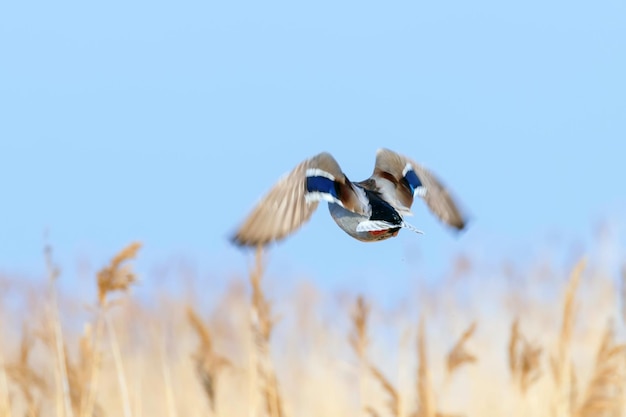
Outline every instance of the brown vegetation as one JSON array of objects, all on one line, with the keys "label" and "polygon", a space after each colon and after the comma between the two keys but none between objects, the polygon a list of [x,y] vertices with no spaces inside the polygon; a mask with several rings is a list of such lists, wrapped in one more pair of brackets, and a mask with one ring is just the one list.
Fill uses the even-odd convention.
[{"label": "brown vegetation", "polygon": [[[84,311],[86,318],[82,332],[69,325],[65,299],[57,293],[60,271],[54,264],[50,248],[46,252],[49,281],[45,308],[32,308],[32,315],[14,316],[0,303],[0,329],[4,330],[0,350],[0,417],[28,416],[90,417],[119,416],[266,416],[270,417],[335,415],[412,417],[473,416],[622,416],[626,411],[626,345],[618,340],[623,333],[624,290],[614,290],[624,278],[608,279],[588,268],[585,259],[573,267],[561,296],[547,302],[518,293],[515,305],[506,304],[507,294],[483,290],[475,304],[457,303],[444,286],[440,294],[416,295],[420,318],[412,322],[409,315],[388,319],[372,300],[360,295],[348,305],[337,305],[331,324],[313,311],[316,303],[276,305],[267,295],[262,254],[259,249],[245,292],[236,284],[224,295],[219,310],[205,315],[206,308],[176,299],[152,311],[131,297],[128,289],[138,281],[130,265],[142,246],[135,242],[119,252],[94,278],[97,300]],[[274,315],[277,307],[282,317],[300,313],[292,330]],[[307,355],[292,355],[290,338],[298,339]],[[409,342],[391,346],[394,334],[412,335]],[[603,286],[609,291],[580,291]],[[527,281],[533,285],[546,285],[544,280]],[[464,272],[455,272],[453,287]],[[475,307],[488,302],[488,312]],[[556,276],[550,285],[561,285]]]}]

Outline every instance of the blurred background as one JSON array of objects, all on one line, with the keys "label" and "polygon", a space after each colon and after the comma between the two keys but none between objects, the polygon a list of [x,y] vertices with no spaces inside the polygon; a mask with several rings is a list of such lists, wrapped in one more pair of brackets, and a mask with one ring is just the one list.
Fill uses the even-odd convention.
[{"label": "blurred background", "polygon": [[[54,416],[260,416],[381,415],[432,417],[436,415],[618,416],[626,411],[626,257],[626,76],[626,2],[616,0],[580,1],[315,1],[39,1],[1,2],[0,8],[0,415]],[[444,228],[418,200],[410,222],[426,234],[402,231],[397,238],[375,243],[356,242],[336,226],[323,204],[301,230],[265,251],[265,274],[254,273],[254,252],[232,246],[228,238],[277,179],[305,159],[325,150],[333,154],[351,180],[363,180],[372,173],[376,150],[383,146],[407,155],[431,169],[448,185],[471,221],[461,234]],[[61,274],[52,282],[43,251],[47,246]]]},{"label": "blurred background", "polygon": [[136,269],[146,285],[179,292],[181,270],[218,289],[233,275],[246,275],[254,254],[232,246],[227,240],[257,201],[284,174],[304,159],[324,150],[333,153],[350,179],[361,180],[370,176],[377,148],[387,147],[411,157],[433,170],[453,191],[471,219],[467,232],[455,234],[441,226],[418,200],[411,222],[426,233],[422,236],[402,231],[398,238],[374,244],[356,242],[334,225],[324,205],[300,231],[268,250],[267,267],[275,286],[286,288],[308,279],[324,290],[372,293],[384,303],[394,304],[417,281],[434,286],[456,256],[467,256],[487,270],[507,257],[519,265],[544,256],[559,265],[570,265],[581,253],[601,252],[606,269],[616,271],[624,254],[626,154],[626,5],[620,1],[428,2],[317,1],[313,2],[110,1],[5,2],[0,8],[0,186],[2,198],[0,225],[0,270],[6,275],[40,279],[45,273],[43,246],[50,243],[63,275],[60,285],[77,292],[93,292],[93,275],[120,249],[135,239],[144,244]]}]

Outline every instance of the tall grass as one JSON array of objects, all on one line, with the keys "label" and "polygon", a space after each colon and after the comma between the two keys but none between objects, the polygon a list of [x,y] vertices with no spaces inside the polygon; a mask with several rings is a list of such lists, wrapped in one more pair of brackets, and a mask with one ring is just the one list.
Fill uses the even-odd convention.
[{"label": "tall grass", "polygon": [[[408,298],[414,307],[392,313],[378,306],[375,295],[350,294],[347,299],[326,294],[314,299],[307,290],[286,299],[278,299],[267,290],[278,278],[266,276],[261,249],[245,282],[235,278],[216,305],[194,304],[185,299],[164,298],[156,308],[134,299],[129,290],[138,281],[131,264],[142,246],[136,242],[121,250],[93,276],[95,302],[80,301],[81,294],[60,294],[56,286],[63,277],[47,249],[48,289],[39,295],[46,308],[27,305],[19,312],[9,307],[5,296],[0,305],[0,417],[13,416],[168,416],[386,416],[403,417],[484,416],[620,416],[626,413],[626,347],[619,335],[625,334],[623,277],[609,277],[590,266],[594,263],[582,260],[565,273],[538,280],[527,277],[528,291],[503,287],[464,292],[462,301],[450,296],[455,282],[444,282],[437,292],[417,292]],[[455,280],[463,279],[471,261],[463,257],[464,270],[455,272]],[[85,318],[81,329],[73,323],[72,314]],[[538,286],[545,286],[545,293],[552,297],[536,297]],[[473,281],[462,285],[479,286],[485,282]],[[82,303],[78,313],[69,306]]]}]

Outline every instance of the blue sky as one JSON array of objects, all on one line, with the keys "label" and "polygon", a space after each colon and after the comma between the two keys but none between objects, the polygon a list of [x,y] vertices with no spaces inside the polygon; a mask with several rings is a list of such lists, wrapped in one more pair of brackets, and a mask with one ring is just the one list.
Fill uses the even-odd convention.
[{"label": "blue sky", "polygon": [[211,281],[247,271],[251,255],[231,246],[226,238],[276,180],[302,160],[321,151],[331,151],[351,179],[362,180],[371,174],[376,148],[387,147],[406,154],[430,167],[451,187],[472,217],[469,230],[458,237],[439,225],[418,201],[412,223],[426,232],[423,237],[404,232],[397,238],[374,244],[356,242],[338,229],[323,206],[298,233],[270,249],[268,263],[275,280],[286,284],[306,277],[324,287],[385,293],[400,292],[420,274],[431,276],[446,270],[453,254],[470,253],[476,259],[532,257],[550,245],[592,247],[597,223],[607,219],[619,242],[625,228],[626,82],[626,3],[619,1],[480,1],[412,2],[330,1],[303,2],[115,1],[100,2],[5,2],[0,8],[0,187],[3,196],[0,223],[0,271],[37,276],[44,270],[41,252],[45,230],[68,279],[78,274],[80,259],[88,258],[92,268],[100,268],[112,253],[134,239],[144,242],[138,269],[148,277],[155,267],[184,257]]}]

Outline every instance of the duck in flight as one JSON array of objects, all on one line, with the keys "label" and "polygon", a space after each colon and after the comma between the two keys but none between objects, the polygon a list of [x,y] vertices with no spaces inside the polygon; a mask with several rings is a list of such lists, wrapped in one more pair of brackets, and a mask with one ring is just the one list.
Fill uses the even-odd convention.
[{"label": "duck in flight", "polygon": [[397,236],[400,228],[422,233],[403,219],[412,214],[410,210],[415,195],[421,197],[434,215],[450,227],[460,230],[466,226],[466,221],[449,192],[433,174],[409,158],[387,149],[378,149],[373,174],[366,180],[352,183],[343,172],[333,156],[325,151],[302,162],[280,180],[258,203],[232,238],[233,242],[242,246],[263,246],[282,239],[296,230],[309,219],[321,201],[327,201],[331,216],[340,228],[354,238],[365,242],[378,241]]}]

